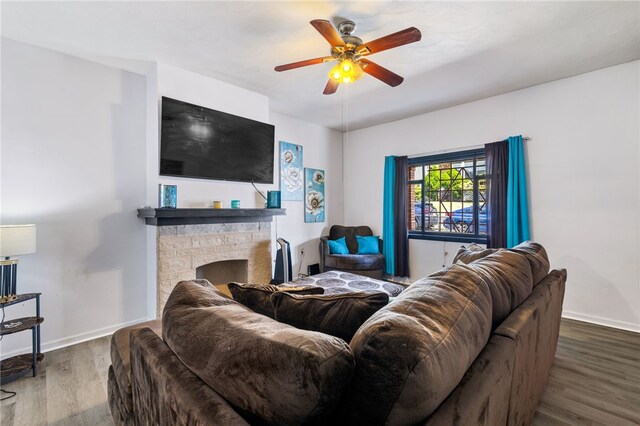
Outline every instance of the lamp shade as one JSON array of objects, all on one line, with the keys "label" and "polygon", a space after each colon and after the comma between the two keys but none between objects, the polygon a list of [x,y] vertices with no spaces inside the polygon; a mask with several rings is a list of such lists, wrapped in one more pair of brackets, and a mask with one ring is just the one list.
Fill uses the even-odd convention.
[{"label": "lamp shade", "polygon": [[7,257],[28,254],[36,252],[36,225],[32,224],[26,225],[4,225],[0,226],[0,256]]}]

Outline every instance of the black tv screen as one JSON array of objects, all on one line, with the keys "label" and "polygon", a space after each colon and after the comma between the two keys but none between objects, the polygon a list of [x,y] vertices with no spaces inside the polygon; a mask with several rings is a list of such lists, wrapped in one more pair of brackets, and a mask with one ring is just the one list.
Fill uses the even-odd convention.
[{"label": "black tv screen", "polygon": [[160,156],[160,175],[273,184],[274,147],[274,125],[260,122],[176,100],[170,98],[162,97],[162,108]]}]

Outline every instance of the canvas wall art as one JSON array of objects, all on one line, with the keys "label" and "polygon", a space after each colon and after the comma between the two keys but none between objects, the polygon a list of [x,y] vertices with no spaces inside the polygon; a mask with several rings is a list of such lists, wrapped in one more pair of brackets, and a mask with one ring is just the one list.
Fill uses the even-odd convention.
[{"label": "canvas wall art", "polygon": [[281,201],[303,201],[303,147],[289,142],[280,141],[280,179]]},{"label": "canvas wall art", "polygon": [[310,223],[321,222],[325,222],[325,174],[324,170],[309,168],[305,168],[305,222]]}]

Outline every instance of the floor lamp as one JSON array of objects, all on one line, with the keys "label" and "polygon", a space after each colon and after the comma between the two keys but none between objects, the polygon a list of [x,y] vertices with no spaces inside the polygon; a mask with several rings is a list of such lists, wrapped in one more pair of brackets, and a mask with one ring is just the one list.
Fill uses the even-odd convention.
[{"label": "floor lamp", "polygon": [[36,225],[31,224],[27,225],[4,225],[0,226],[0,268],[1,272],[0,297],[0,303],[4,303],[15,299],[17,292],[16,281],[17,283],[17,269],[18,259],[10,256],[17,256],[36,252]]}]

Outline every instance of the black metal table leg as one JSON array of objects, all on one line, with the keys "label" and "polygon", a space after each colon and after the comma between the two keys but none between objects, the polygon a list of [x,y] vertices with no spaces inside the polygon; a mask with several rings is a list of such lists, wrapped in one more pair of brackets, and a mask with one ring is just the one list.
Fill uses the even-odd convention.
[{"label": "black metal table leg", "polygon": [[37,338],[37,332],[36,330],[37,326],[32,327],[32,353],[33,357],[32,362],[33,377],[36,377],[37,373],[37,352],[36,350],[37,346],[36,342]]},{"label": "black metal table leg", "polygon": [[[41,353],[41,339],[40,330],[40,326],[39,323],[36,327],[36,332],[37,352],[38,354]],[[36,297],[36,316],[40,318],[40,296],[39,293]]]}]

